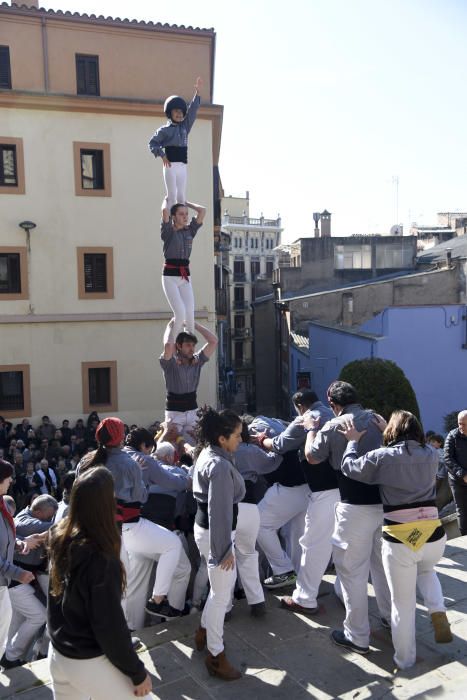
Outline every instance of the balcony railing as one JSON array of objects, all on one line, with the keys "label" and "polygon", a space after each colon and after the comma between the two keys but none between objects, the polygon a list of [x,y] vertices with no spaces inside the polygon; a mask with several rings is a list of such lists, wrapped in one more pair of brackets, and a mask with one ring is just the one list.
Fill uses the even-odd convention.
[{"label": "balcony railing", "polygon": [[251,337],[252,333],[252,329],[250,328],[232,328],[231,330],[233,338],[247,338]]},{"label": "balcony railing", "polygon": [[267,219],[263,217],[255,218],[244,216],[232,216],[225,212],[222,219],[222,225],[225,226],[231,225],[252,226],[259,228],[266,227],[270,227],[281,228],[281,218],[273,219]]},{"label": "balcony railing", "polygon": [[246,280],[246,273],[244,272],[234,272],[233,276],[234,282],[245,282]]},{"label": "balcony railing", "polygon": [[227,296],[227,289],[215,289],[215,309],[217,314],[223,316],[227,315],[228,311]]},{"label": "balcony railing", "polygon": [[244,300],[234,300],[234,310],[245,310],[249,308],[249,302]]},{"label": "balcony railing", "polygon": [[253,362],[251,359],[247,359],[241,358],[243,359],[234,359],[233,364],[234,364],[234,368],[238,370],[253,370]]}]

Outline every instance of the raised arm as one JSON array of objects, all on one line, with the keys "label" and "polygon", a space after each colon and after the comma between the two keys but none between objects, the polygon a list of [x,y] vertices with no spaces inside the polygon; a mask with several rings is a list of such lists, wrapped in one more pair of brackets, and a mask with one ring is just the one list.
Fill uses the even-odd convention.
[{"label": "raised arm", "polygon": [[170,221],[170,213],[168,207],[168,202],[167,197],[165,197],[162,202],[161,209],[161,216],[163,223],[169,223]]},{"label": "raised arm", "polygon": [[205,340],[207,341],[205,345],[201,348],[201,352],[208,358],[212,356],[216,349],[218,342],[217,336],[204,326],[198,323],[195,323],[195,329],[200,332]]},{"label": "raised arm", "polygon": [[197,215],[196,220],[197,224],[201,225],[203,222],[205,217],[206,211],[206,207],[194,203],[186,202],[186,206],[196,211]]},{"label": "raised arm", "polygon": [[176,348],[175,341],[173,337],[173,333],[174,319],[172,318],[167,325],[164,335],[163,340],[164,346],[163,359],[170,360],[176,352]]},{"label": "raised arm", "polygon": [[187,108],[187,111],[184,122],[188,133],[189,133],[195,121],[200,103],[199,91],[202,86],[202,81],[201,77],[197,77],[195,84],[195,90],[194,95],[192,99]]}]

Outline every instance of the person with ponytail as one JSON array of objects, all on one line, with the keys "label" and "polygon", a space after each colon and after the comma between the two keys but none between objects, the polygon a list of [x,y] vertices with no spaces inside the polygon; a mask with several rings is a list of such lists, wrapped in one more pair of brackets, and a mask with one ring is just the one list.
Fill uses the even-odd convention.
[{"label": "person with ponytail", "polygon": [[236,560],[234,546],[239,504],[245,496],[245,484],[243,478],[236,468],[233,455],[241,441],[242,420],[233,412],[228,409],[219,413],[208,407],[199,411],[198,436],[199,442],[204,446],[196,461],[193,478],[193,493],[197,502],[197,510],[194,528],[194,537],[200,553],[207,560],[210,586],[210,593],[202,614],[201,624],[195,635],[196,648],[200,651],[207,645],[208,653],[205,663],[209,673],[224,680],[237,680],[242,674],[228,662],[224,652],[223,631],[225,613],[231,605],[232,593],[236,578]]},{"label": "person with ponytail", "polygon": [[384,512],[382,539],[382,559],[391,594],[391,623],[392,639],[395,651],[394,660],[399,669],[406,669],[414,665],[416,660],[416,591],[418,587],[430,614],[436,643],[452,642],[452,635],[447,617],[441,585],[434,568],[444,553],[446,537],[436,506],[436,476],[439,456],[434,448],[426,444],[423,430],[417,418],[408,411],[398,410],[393,412],[383,434],[384,446],[358,457],[358,442],[366,431],[356,429],[351,417],[344,417],[340,431],[349,442],[342,461],[341,469],[345,476],[357,481],[379,486]]},{"label": "person with ponytail", "polygon": [[179,617],[183,609],[191,570],[190,565],[177,535],[141,517],[141,508],[147,497],[147,490],[143,482],[142,467],[123,450],[123,446],[125,435],[124,424],[118,417],[109,417],[102,420],[96,429],[97,451],[85,456],[78,466],[79,474],[94,466],[105,465],[113,477],[117,502],[117,520],[122,529],[123,556],[128,555],[127,570],[128,583],[126,601],[126,608],[128,623],[133,630],[141,626],[144,620],[141,601],[142,572],[141,567],[141,559],[145,560],[148,568],[154,561],[158,562],[152,596],[146,603],[145,610],[152,615],[169,619]]},{"label": "person with ponytail", "polygon": [[109,470],[103,467],[88,467],[75,482],[72,490],[68,515],[52,529],[49,543],[50,565],[50,583],[48,599],[48,630],[51,641],[49,661],[55,700],[84,700],[91,697],[95,700],[130,700],[133,696],[149,698],[152,687],[151,679],[133,647],[130,633],[125,621],[121,601],[126,582],[125,571],[120,559],[121,536],[116,523],[116,511],[113,480]]},{"label": "person with ponytail", "polygon": [[8,592],[8,585],[12,580],[27,584],[34,580],[34,574],[13,564],[13,557],[15,548],[21,549],[22,553],[27,553],[27,547],[23,541],[16,540],[16,532],[13,518],[4,501],[4,497],[7,493],[13,478],[14,470],[12,464],[0,458],[0,658],[0,666],[3,666],[4,659],[3,655],[12,614],[11,604]]}]

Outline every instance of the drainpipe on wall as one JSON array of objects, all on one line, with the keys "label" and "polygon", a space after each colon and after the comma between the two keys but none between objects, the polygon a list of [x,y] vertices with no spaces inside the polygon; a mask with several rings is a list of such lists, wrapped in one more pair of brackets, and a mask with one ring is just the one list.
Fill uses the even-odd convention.
[{"label": "drainpipe on wall", "polygon": [[45,93],[49,93],[49,79],[48,56],[48,44],[47,35],[46,20],[42,16],[41,21],[42,46],[43,52],[43,61],[44,83],[44,89]]}]

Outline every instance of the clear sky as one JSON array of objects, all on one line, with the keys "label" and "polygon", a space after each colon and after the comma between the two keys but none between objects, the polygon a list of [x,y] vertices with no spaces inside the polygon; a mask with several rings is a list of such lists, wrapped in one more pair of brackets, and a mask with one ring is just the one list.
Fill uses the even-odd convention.
[{"label": "clear sky", "polygon": [[[391,225],[403,222],[406,234],[412,220],[425,225],[435,223],[437,211],[467,210],[467,40],[467,0],[237,0],[181,0],[161,2],[150,0],[43,0],[42,7],[213,28],[218,32],[214,101],[225,106],[220,167],[225,194],[240,194],[250,190],[250,214],[272,218],[281,212],[287,241],[313,232],[312,212],[327,209],[332,212],[332,231],[336,236],[354,233],[387,233]],[[395,175],[400,183],[396,199]]]}]

